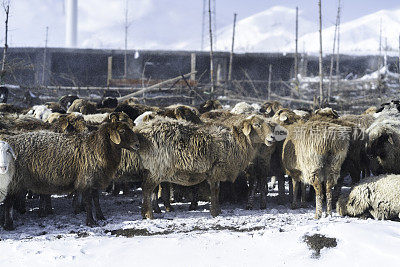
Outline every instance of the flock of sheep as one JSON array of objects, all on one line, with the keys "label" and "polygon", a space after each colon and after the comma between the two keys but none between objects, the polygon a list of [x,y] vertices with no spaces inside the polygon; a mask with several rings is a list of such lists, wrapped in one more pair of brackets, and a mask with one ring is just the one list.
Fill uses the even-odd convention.
[{"label": "flock of sheep", "polygon": [[[260,106],[240,102],[232,109],[223,109],[218,100],[208,100],[197,108],[184,105],[175,105],[164,108],[142,105],[130,99],[120,103],[115,99],[107,98],[96,104],[70,95],[61,98],[59,102],[52,102],[24,110],[8,104],[0,104],[0,201],[4,201],[0,221],[6,231],[14,228],[12,214],[13,209],[23,213],[27,191],[39,195],[39,215],[43,216],[52,213],[51,194],[73,194],[73,212],[86,211],[86,225],[92,226],[105,219],[99,203],[99,192],[111,186],[117,191],[132,182],[140,182],[143,194],[142,213],[143,218],[153,219],[153,211],[160,212],[157,197],[161,196],[166,212],[173,209],[170,203],[172,191],[175,199],[186,192],[191,202],[189,209],[194,211],[200,198],[211,201],[210,212],[213,217],[221,214],[220,199],[224,193],[220,185],[228,184],[225,195],[235,199],[247,188],[246,209],[253,209],[256,193],[260,194],[260,208],[266,209],[269,176],[278,181],[279,198],[282,204],[285,199],[285,177],[289,177],[293,209],[305,204],[307,184],[315,190],[316,210],[315,217],[320,219],[326,200],[326,214],[331,216],[334,203],[339,214],[353,216],[370,216],[380,219],[398,219],[400,211],[400,176],[394,175],[400,172],[400,103],[396,101],[383,104],[379,109],[375,107],[369,108],[363,115],[340,115],[330,107],[314,111],[291,110],[274,101],[268,101]],[[350,174],[354,187],[348,192],[341,194],[343,179]],[[208,182],[209,190],[200,190],[203,184]]]}]

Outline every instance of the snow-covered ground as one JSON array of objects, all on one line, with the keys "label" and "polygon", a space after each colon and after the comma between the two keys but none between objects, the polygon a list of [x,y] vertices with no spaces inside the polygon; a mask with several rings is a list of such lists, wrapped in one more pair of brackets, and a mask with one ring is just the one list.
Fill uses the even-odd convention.
[{"label": "snow-covered ground", "polygon": [[[140,191],[135,191],[131,197],[102,195],[101,204],[108,221],[101,222],[101,226],[94,228],[83,226],[84,214],[73,215],[71,205],[71,199],[64,197],[53,198],[55,214],[45,218],[38,218],[36,212],[37,200],[28,200],[28,214],[14,216],[17,230],[8,232],[0,229],[0,262],[2,266],[134,266],[258,266],[262,265],[279,266],[347,266],[362,266],[395,265],[400,258],[400,226],[399,222],[367,220],[334,216],[317,220],[313,219],[314,213],[313,205],[297,210],[291,210],[288,205],[277,205],[275,197],[270,197],[267,210],[259,210],[247,211],[240,205],[227,204],[222,206],[223,212],[221,216],[213,218],[209,215],[207,203],[200,203],[198,211],[187,212],[188,204],[174,203],[175,212],[158,214],[155,220],[142,220],[140,214]],[[337,248],[322,248],[320,257],[316,257],[303,240],[305,234],[311,235],[317,233],[337,239]]]}]

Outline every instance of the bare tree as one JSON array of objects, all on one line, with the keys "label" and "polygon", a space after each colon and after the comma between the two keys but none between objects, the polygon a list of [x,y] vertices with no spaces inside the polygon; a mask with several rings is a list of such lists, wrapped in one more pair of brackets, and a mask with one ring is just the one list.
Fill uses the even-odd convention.
[{"label": "bare tree", "polygon": [[128,0],[125,0],[125,22],[124,26],[125,34],[125,43],[124,60],[124,78],[127,78],[127,53],[128,35],[128,31],[130,24],[128,21]]},{"label": "bare tree", "polygon": [[320,43],[319,60],[319,76],[320,80],[319,84],[320,106],[322,106],[324,100],[323,91],[323,77],[322,52],[322,21],[321,4],[321,0],[318,1],[319,9],[319,38]]},{"label": "bare tree", "polygon": [[42,86],[44,86],[45,82],[45,77],[46,63],[47,51],[48,35],[48,31],[49,27],[46,27],[46,31],[45,44],[43,56],[43,62],[42,79]]},{"label": "bare tree", "polygon": [[232,77],[232,69],[233,59],[234,47],[235,33],[236,21],[237,15],[235,12],[234,15],[233,29],[232,38],[232,44],[229,63],[228,77],[228,81],[230,82]]},{"label": "bare tree", "polygon": [[336,45],[337,33],[338,26],[340,13],[340,0],[338,2],[338,7],[336,20],[335,27],[334,36],[332,53],[331,57],[330,68],[329,85],[328,92],[328,101],[330,101],[332,88],[332,77],[333,73],[334,57]]},{"label": "bare tree", "polygon": [[214,70],[213,57],[213,44],[212,27],[212,23],[211,4],[211,0],[208,1],[209,7],[209,11],[208,9],[209,17],[209,29],[210,47],[210,70],[211,88],[211,95],[214,91],[215,86],[214,77],[214,73],[213,68]]},{"label": "bare tree", "polygon": [[337,81],[336,85],[337,89],[339,88],[340,74],[339,63],[340,65],[340,20],[341,22],[340,14],[342,10],[340,3],[340,0],[339,1],[339,6],[340,10],[338,19],[337,36],[337,44],[336,61],[336,77]]},{"label": "bare tree", "polygon": [[1,69],[1,73],[0,77],[2,83],[5,75],[5,68],[6,60],[8,45],[8,22],[9,14],[10,0],[3,0],[3,3],[2,3],[4,10],[6,18],[5,23],[5,42],[3,52],[3,56]]},{"label": "bare tree", "polygon": [[297,91],[298,92],[299,92],[299,88],[298,71],[298,7],[296,7],[296,15],[295,32],[295,63],[294,61],[295,66],[294,69],[295,87]]}]

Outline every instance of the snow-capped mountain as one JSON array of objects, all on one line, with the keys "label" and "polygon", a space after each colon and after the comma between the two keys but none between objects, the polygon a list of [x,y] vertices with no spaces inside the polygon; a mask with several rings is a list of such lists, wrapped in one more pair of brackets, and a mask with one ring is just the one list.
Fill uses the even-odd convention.
[{"label": "snow-capped mountain", "polygon": [[[235,46],[235,51],[240,52],[258,51],[263,52],[268,51],[279,52],[283,52],[282,48],[285,48],[292,43],[294,44],[295,22],[295,14],[297,10],[281,6],[276,6],[264,11],[238,21],[236,25]],[[230,50],[232,37],[232,25],[222,28],[217,34],[217,39],[216,50]],[[299,36],[311,32],[317,28],[317,26],[302,17],[300,11],[299,18]]]},{"label": "snow-capped mountain", "polygon": [[[400,10],[382,10],[375,13],[344,23],[340,27],[340,50],[342,53],[355,54],[375,54],[379,53],[380,25],[382,20],[382,53],[384,53],[387,39],[387,51],[397,52],[398,50],[400,29]],[[315,32],[309,33],[299,38],[299,45],[302,50],[304,44],[304,50],[308,52],[315,52],[319,51],[319,31]],[[323,30],[323,49],[325,53],[331,53],[332,49],[335,26],[331,26]],[[285,48],[286,51],[294,51],[290,45]]]},{"label": "snow-capped mountain", "polygon": [[[238,21],[237,23],[235,41],[235,52],[294,52],[295,10],[288,8],[279,6],[275,6],[262,12]],[[379,46],[380,24],[382,20],[382,52],[383,54],[387,43],[387,47],[389,54],[397,53],[400,30],[400,9],[396,10],[382,10],[342,24],[340,28],[340,49],[341,53],[354,54],[375,54],[379,53]],[[319,50],[319,35],[317,22],[312,22],[302,17],[300,12],[299,17],[299,52],[304,51],[310,53],[317,53]],[[232,24],[218,31],[218,42],[216,46],[216,50],[220,50],[229,51],[231,47],[232,29]],[[335,28],[334,25],[323,29],[323,47],[324,53],[331,53]]]}]

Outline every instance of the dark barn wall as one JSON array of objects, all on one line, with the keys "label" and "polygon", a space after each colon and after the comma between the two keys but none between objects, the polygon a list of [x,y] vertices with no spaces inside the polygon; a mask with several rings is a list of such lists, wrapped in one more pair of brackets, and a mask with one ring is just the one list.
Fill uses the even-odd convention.
[{"label": "dark barn wall", "polygon": [[[8,48],[8,67],[4,83],[20,85],[27,87],[42,85],[79,86],[106,86],[107,80],[107,65],[109,56],[113,56],[113,78],[124,78],[124,50],[77,49],[47,48],[44,76],[43,80],[43,62],[44,48]],[[128,79],[151,79],[155,80],[166,79],[189,73],[191,69],[191,51],[137,51],[129,50],[127,54],[128,60]],[[268,65],[272,65],[272,77],[273,81],[288,80],[293,77],[294,61],[293,54],[265,53],[246,53],[244,54],[235,54],[233,60],[233,79],[259,81],[268,79]],[[359,77],[376,70],[378,63],[378,56],[352,56],[340,55],[340,71],[342,76],[352,73]],[[208,52],[196,52],[196,67],[197,73],[196,78],[203,82],[209,82],[209,76],[210,60]],[[214,73],[216,79],[218,64],[220,68],[220,77],[223,82],[227,78],[229,63],[229,53],[216,51]],[[307,56],[307,75],[312,76],[318,75],[318,56]],[[324,61],[324,69],[325,75],[329,75],[330,56],[325,56]],[[388,58],[392,71],[397,71],[396,63],[398,58]],[[246,70],[248,77],[244,75]]]}]

